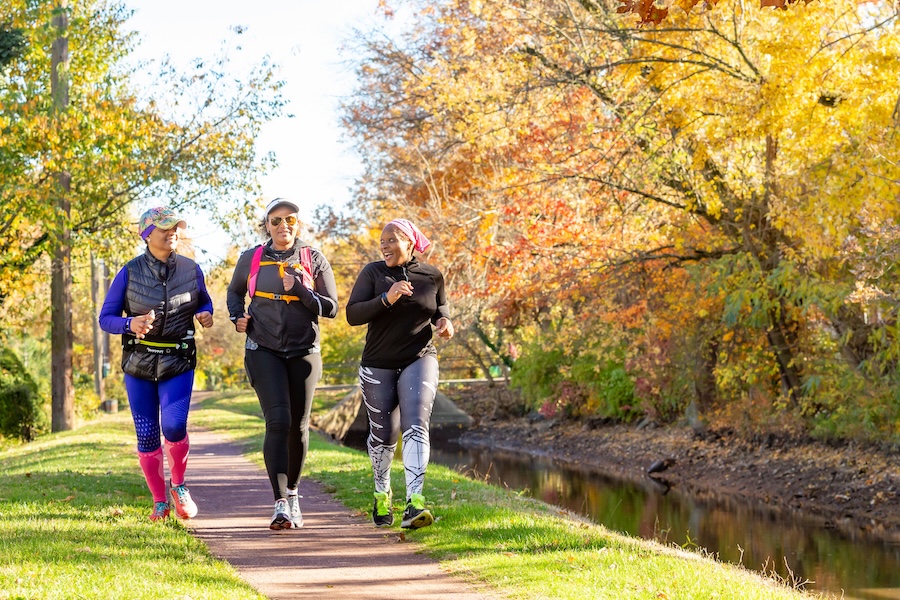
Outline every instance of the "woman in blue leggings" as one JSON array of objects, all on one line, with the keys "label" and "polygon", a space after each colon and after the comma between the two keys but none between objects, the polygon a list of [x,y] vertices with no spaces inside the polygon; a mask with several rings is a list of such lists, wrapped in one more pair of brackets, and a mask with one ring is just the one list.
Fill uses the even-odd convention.
[{"label": "woman in blue leggings", "polygon": [[[139,462],[154,502],[151,520],[161,520],[169,516],[170,505],[167,493],[178,516],[184,519],[195,517],[198,509],[185,484],[185,474],[190,445],[187,426],[196,357],[194,341],[194,318],[205,328],[213,325],[212,302],[206,289],[203,274],[196,262],[176,254],[181,230],[187,225],[168,208],[151,208],[140,218],[139,231],[147,245],[144,253],[129,262],[119,271],[110,287],[99,316],[100,327],[109,333],[122,334],[122,366],[129,403],[136,431]],[[168,486],[164,474],[164,456],[170,471]]]},{"label": "woman in blue leggings", "polygon": [[431,244],[418,228],[408,220],[398,218],[384,226],[379,245],[385,260],[370,263],[363,268],[356,281],[346,308],[349,325],[368,325],[366,341],[359,369],[359,379],[369,423],[367,446],[373,469],[375,493],[373,521],[377,527],[390,527],[393,523],[390,466],[402,431],[402,454],[406,483],[406,507],[401,520],[401,528],[419,528],[432,525],[434,517],[426,506],[423,492],[425,475],[430,455],[429,423],[438,383],[438,363],[432,339],[432,330],[446,340],[454,335],[441,272],[433,266],[418,262],[413,251],[424,252]]}]

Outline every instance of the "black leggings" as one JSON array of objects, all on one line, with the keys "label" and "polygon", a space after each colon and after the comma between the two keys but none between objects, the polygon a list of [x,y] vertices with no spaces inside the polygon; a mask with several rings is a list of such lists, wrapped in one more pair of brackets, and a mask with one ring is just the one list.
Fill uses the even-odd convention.
[{"label": "black leggings", "polygon": [[285,359],[262,349],[245,351],[245,366],[251,383],[257,394],[266,425],[263,453],[275,500],[285,498],[287,490],[296,488],[303,468],[308,448],[309,434],[309,419],[315,388],[322,374],[322,356],[317,353]]}]

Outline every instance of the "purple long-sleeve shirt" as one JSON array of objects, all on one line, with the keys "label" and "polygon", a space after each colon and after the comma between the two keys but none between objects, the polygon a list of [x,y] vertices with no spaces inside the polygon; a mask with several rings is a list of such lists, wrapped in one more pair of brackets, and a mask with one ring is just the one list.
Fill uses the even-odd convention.
[{"label": "purple long-sleeve shirt", "polygon": [[[129,317],[123,317],[128,279],[127,268],[123,267],[117,274],[109,288],[99,316],[99,322],[101,329],[112,334],[121,334],[128,333],[126,326]],[[213,303],[205,285],[205,280],[201,268],[196,265],[198,287],[200,298],[200,305],[195,314],[206,312],[213,313]]]}]

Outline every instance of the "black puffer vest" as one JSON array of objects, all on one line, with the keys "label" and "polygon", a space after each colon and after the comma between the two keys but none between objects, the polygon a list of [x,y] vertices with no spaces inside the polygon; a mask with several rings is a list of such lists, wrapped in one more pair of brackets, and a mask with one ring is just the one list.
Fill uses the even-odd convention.
[{"label": "black puffer vest", "polygon": [[128,277],[124,310],[127,316],[145,315],[152,309],[156,314],[152,329],[143,340],[149,342],[185,342],[182,349],[176,350],[155,348],[150,351],[151,346],[135,345],[136,337],[129,333],[123,335],[122,367],[124,372],[135,377],[156,381],[170,378],[196,368],[196,353],[193,338],[194,330],[193,317],[199,307],[199,288],[196,263],[189,258],[171,254],[166,262],[159,261],[147,250],[144,254],[130,261],[126,266]]}]

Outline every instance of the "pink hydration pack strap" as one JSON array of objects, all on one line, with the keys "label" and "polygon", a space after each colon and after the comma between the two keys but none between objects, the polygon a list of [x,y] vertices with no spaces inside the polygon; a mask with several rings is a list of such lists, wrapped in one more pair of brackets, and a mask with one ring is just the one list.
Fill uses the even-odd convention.
[{"label": "pink hydration pack strap", "polygon": [[314,290],[315,284],[313,274],[311,250],[309,246],[303,246],[300,250],[301,263],[302,269],[302,282],[304,286],[311,290]]},{"label": "pink hydration pack strap", "polygon": [[[303,246],[300,250],[302,284],[310,290],[314,290],[314,279],[312,273],[312,260],[310,246]],[[248,293],[251,298],[255,295],[257,278],[265,247],[264,245],[260,245],[255,250],[252,258],[249,276],[248,277]]]},{"label": "pink hydration pack strap", "polygon": [[259,270],[262,255],[264,251],[264,245],[259,245],[254,252],[251,263],[250,273],[248,277],[248,292],[251,299],[255,295],[256,287],[256,282]]}]

